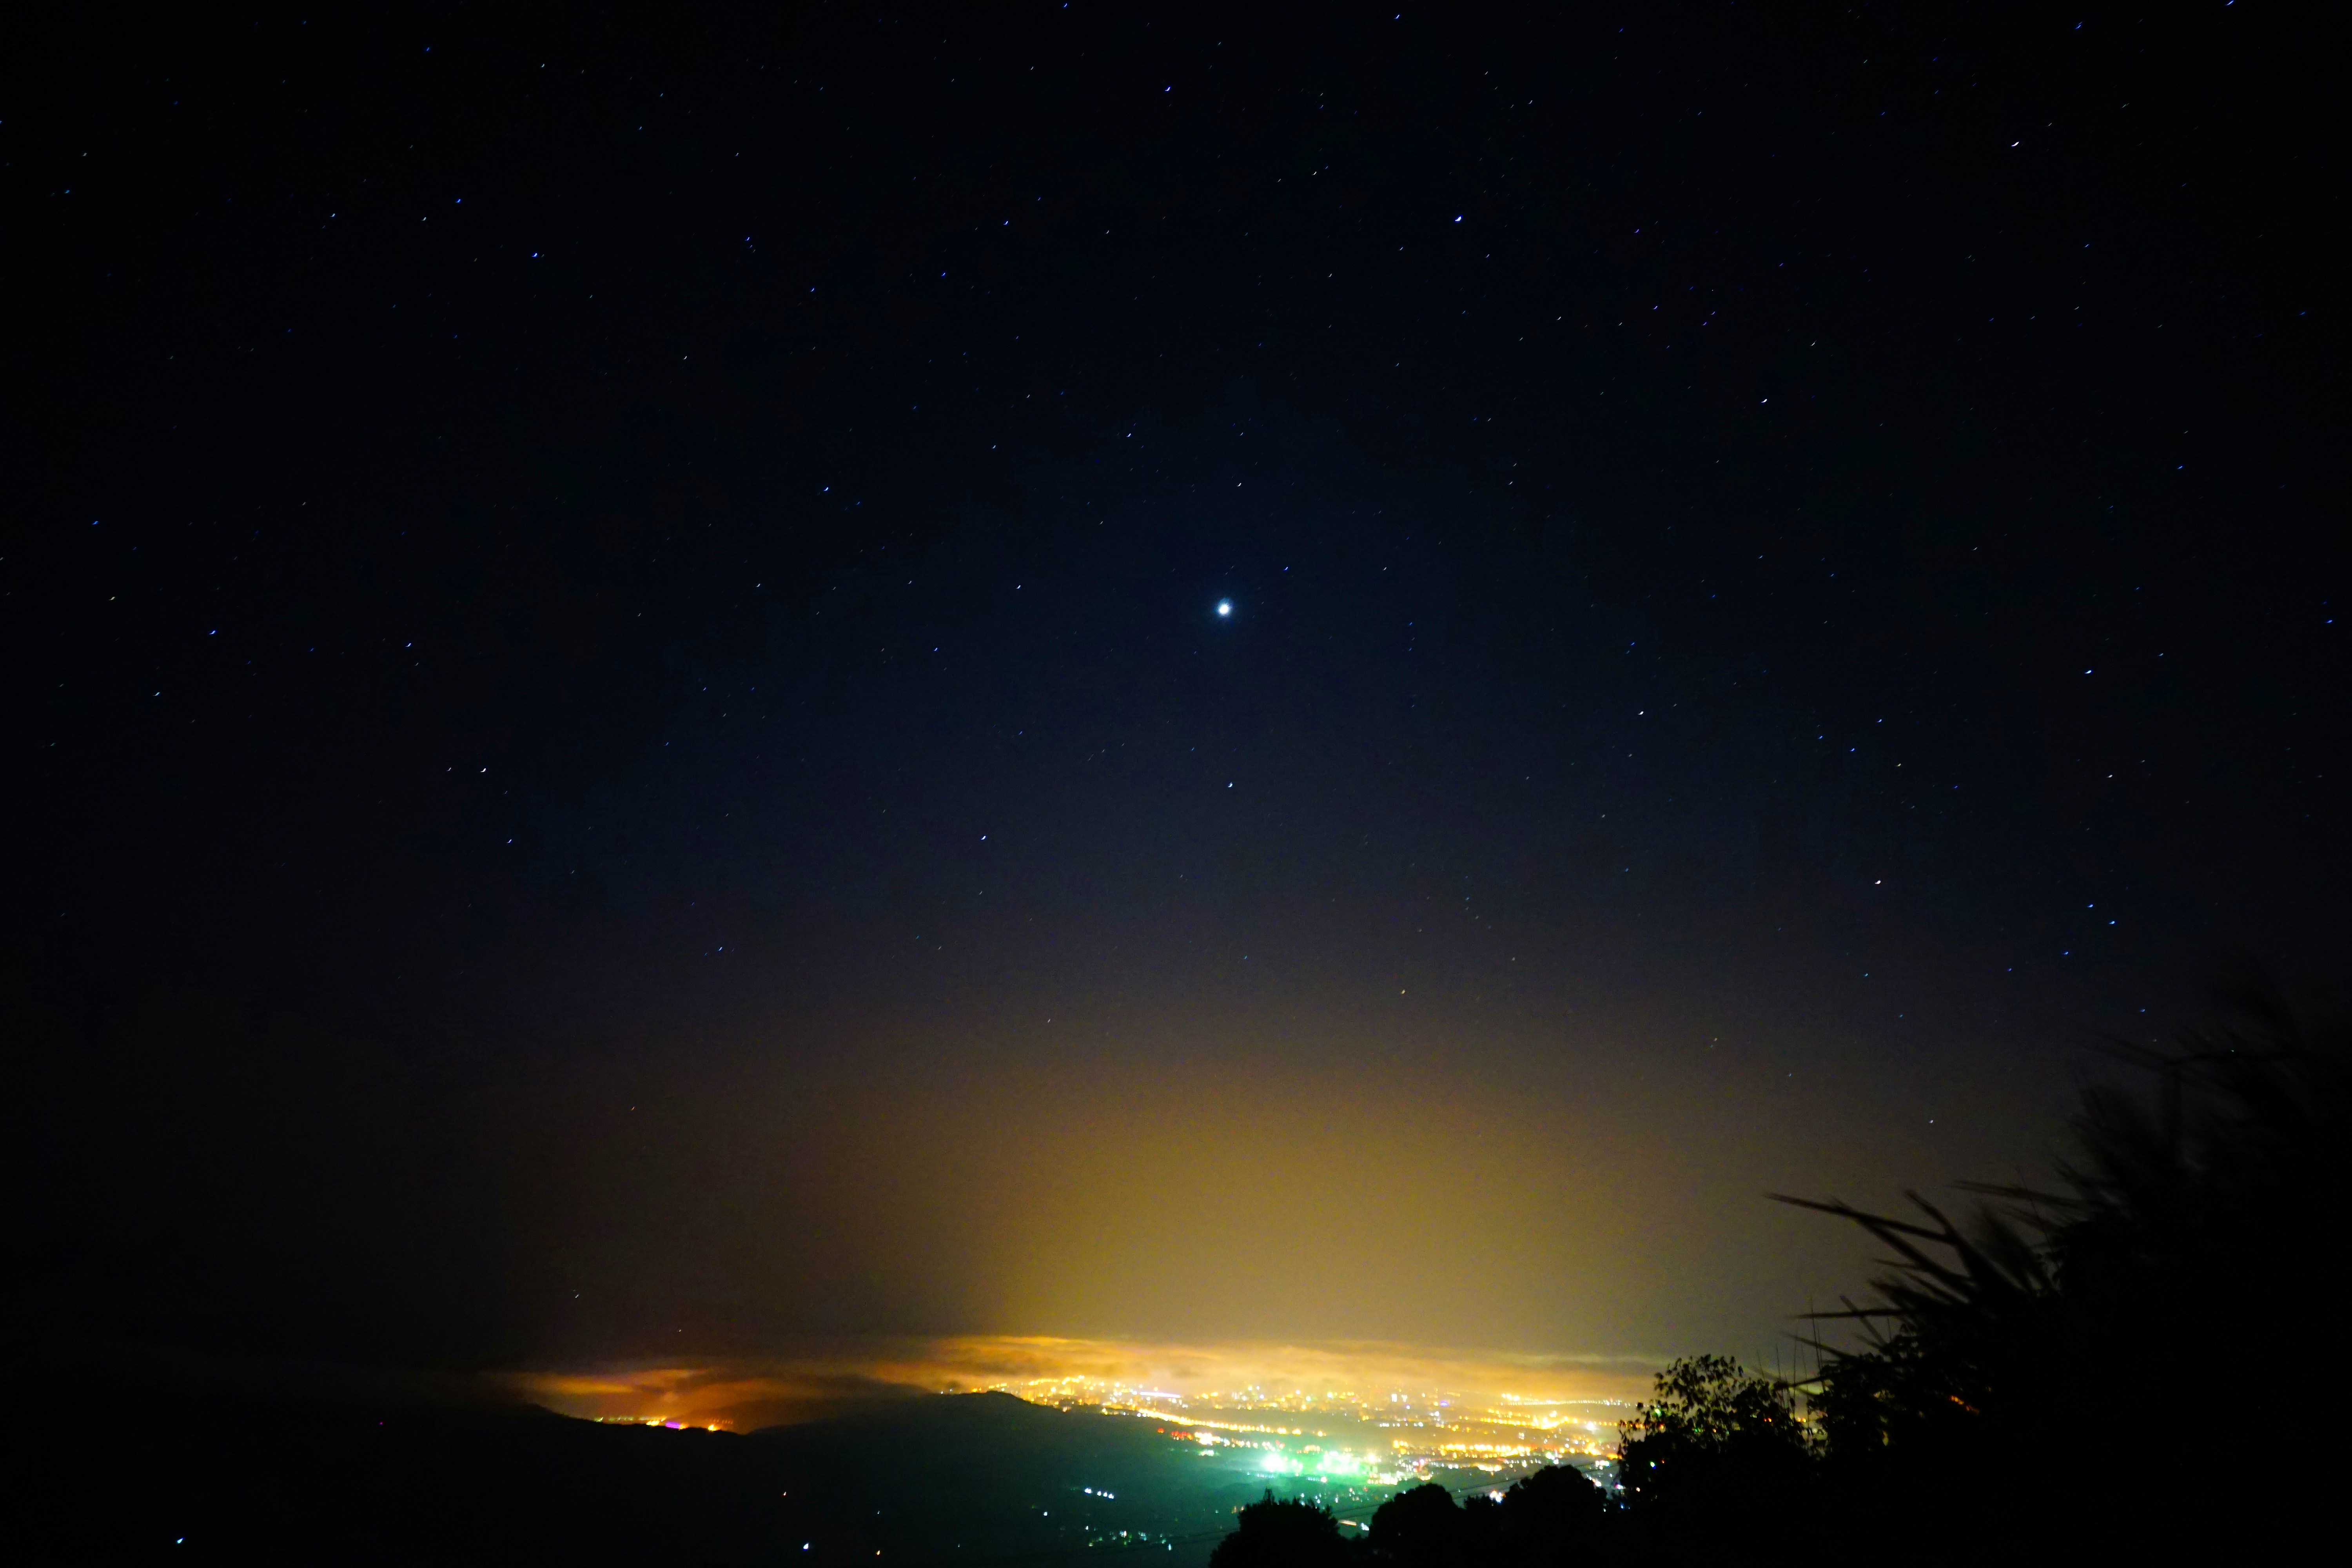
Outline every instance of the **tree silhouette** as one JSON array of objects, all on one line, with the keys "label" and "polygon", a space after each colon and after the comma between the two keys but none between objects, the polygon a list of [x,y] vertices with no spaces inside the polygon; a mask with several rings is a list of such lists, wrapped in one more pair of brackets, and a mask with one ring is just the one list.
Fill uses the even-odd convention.
[{"label": "tree silhouette", "polygon": [[1444,1487],[1427,1483],[1400,1492],[1375,1510],[1369,1537],[1374,1556],[1402,1568],[1450,1568],[1478,1560],[1470,1521]]},{"label": "tree silhouette", "polygon": [[1236,1531],[1220,1542],[1210,1556],[1211,1568],[1333,1568],[1348,1561],[1349,1552],[1333,1516],[1320,1505],[1302,1500],[1277,1500],[1269,1489],[1262,1500],[1238,1510]]},{"label": "tree silhouette", "polygon": [[1678,1359],[1656,1377],[1653,1397],[1638,1417],[1622,1424],[1621,1476],[1629,1510],[1648,1519],[1650,1534],[1706,1534],[1738,1526],[1760,1510],[1785,1510],[1801,1499],[1812,1479],[1814,1451],[1787,1386],[1718,1354]]},{"label": "tree silhouette", "polygon": [[1549,1466],[1518,1480],[1506,1492],[1500,1506],[1500,1535],[1505,1561],[1518,1564],[1549,1564],[1562,1563],[1597,1545],[1607,1522],[1608,1501],[1601,1489],[1578,1469],[1565,1466]]}]

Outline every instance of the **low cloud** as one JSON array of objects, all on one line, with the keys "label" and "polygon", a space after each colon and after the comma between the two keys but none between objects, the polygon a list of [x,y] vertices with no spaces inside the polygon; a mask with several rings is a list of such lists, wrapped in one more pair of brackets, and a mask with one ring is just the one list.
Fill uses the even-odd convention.
[{"label": "low cloud", "polygon": [[1268,1399],[1347,1394],[1375,1401],[1395,1392],[1485,1405],[1503,1400],[1606,1403],[1636,1400],[1648,1390],[1655,1362],[1630,1357],[1529,1355],[1371,1342],[1287,1343],[1198,1343],[1020,1336],[954,1336],[805,1347],[794,1353],[698,1363],[550,1369],[509,1375],[506,1382],[516,1394],[569,1415],[611,1420],[667,1420],[744,1429],[817,1419],[923,1394],[1000,1390],[1039,1401],[1099,1401],[1149,1390],[1196,1399],[1213,1394],[1234,1399],[1251,1390]]}]

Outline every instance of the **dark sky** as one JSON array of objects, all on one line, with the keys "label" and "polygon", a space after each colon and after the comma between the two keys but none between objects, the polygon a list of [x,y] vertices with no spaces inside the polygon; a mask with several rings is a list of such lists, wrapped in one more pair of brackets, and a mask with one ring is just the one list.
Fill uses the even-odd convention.
[{"label": "dark sky", "polygon": [[2125,11],[1683,8],[1166,13],[1089,4],[944,10],[673,7],[509,27],[460,7],[368,23],[289,15],[102,25],[15,52],[0,141],[7,217],[8,1026],[37,1308],[50,1329],[373,1360],[496,1363],[754,1351],[800,1334],[949,1331],[1379,1340],[1587,1353],[1763,1352],[1790,1314],[1861,1285],[1862,1253],[1768,1189],[1897,1203],[1901,1188],[2032,1169],[2102,1029],[2147,1037],[2189,1020],[2240,953],[2296,984],[2326,978],[2347,929],[2344,690],[2336,87],[2295,16],[2256,4]]}]

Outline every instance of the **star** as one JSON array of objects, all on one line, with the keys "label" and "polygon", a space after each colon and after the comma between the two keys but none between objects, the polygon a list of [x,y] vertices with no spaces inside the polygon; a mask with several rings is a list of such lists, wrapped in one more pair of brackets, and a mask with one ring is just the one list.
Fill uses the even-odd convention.
[{"label": "star", "polygon": [[1222,618],[1229,618],[1233,613],[1233,605],[1231,600],[1219,600],[1215,606],[1215,614]]}]

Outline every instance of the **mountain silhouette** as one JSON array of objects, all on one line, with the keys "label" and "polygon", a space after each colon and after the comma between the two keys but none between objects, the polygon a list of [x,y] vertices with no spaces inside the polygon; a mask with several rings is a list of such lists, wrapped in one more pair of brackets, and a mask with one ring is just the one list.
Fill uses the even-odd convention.
[{"label": "mountain silhouette", "polygon": [[1258,1489],[1137,1417],[1045,1408],[1003,1394],[916,1396],[803,1425],[740,1434],[580,1421],[532,1406],[414,1396],[226,1392],[217,1389],[73,1391],[54,1384],[16,1390],[39,1413],[22,1474],[24,1534],[53,1560],[393,1563],[666,1562],[716,1564],[976,1562],[1147,1548],[1156,1564],[1198,1564]]}]

